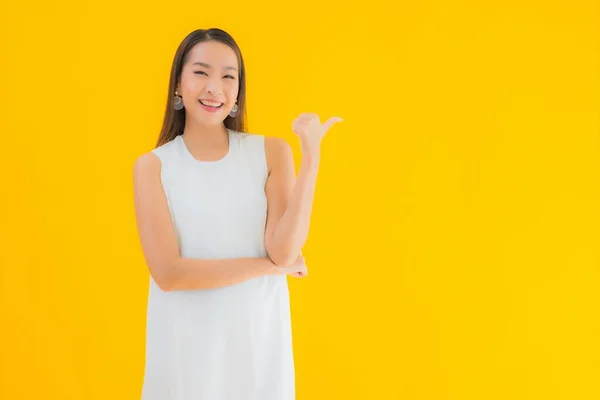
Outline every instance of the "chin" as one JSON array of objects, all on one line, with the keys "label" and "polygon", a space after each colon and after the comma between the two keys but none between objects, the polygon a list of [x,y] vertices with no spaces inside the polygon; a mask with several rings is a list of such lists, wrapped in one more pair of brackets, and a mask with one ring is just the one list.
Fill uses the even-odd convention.
[{"label": "chin", "polygon": [[196,119],[200,124],[207,125],[214,125],[223,123],[223,122],[226,117],[227,116],[219,115],[205,115],[205,113],[202,113],[202,115],[198,115]]}]

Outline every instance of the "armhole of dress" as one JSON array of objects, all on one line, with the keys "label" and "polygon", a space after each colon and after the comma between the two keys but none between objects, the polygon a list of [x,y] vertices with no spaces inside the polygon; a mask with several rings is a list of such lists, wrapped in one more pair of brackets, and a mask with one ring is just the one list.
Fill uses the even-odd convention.
[{"label": "armhole of dress", "polygon": [[163,148],[159,147],[151,150],[151,153],[155,154],[157,156],[161,163],[162,166],[163,162],[162,149]]},{"label": "armhole of dress", "polygon": [[168,152],[168,148],[163,146],[155,148],[150,151],[155,154],[159,159],[161,165],[160,176],[160,180],[163,191],[167,199],[171,221],[175,230],[177,243],[180,249],[181,243],[181,238],[178,230],[177,230],[172,208],[171,207],[171,201],[170,192],[167,183],[168,179],[166,173],[167,173],[166,166],[167,165],[166,161]]},{"label": "armhole of dress", "polygon": [[151,154],[152,153],[159,159],[160,165],[160,178],[161,184],[166,195],[167,191],[165,184],[165,165],[166,167],[165,158],[165,150],[167,150],[163,147],[159,147],[151,150]]},{"label": "armhole of dress", "polygon": [[260,165],[264,182],[265,184],[268,177],[268,166],[266,148],[266,137],[263,135],[259,135],[258,141],[258,157],[260,161]]},{"label": "armhole of dress", "polygon": [[157,156],[160,162],[161,166],[161,176],[165,168],[167,148],[163,145],[163,146],[152,149],[151,152]]}]

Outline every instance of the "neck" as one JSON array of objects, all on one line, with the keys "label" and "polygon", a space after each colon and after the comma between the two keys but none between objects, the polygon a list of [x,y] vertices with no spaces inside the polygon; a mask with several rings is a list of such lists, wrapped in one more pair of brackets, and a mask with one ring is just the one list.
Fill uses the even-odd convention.
[{"label": "neck", "polygon": [[207,148],[218,148],[228,145],[227,129],[223,123],[210,125],[199,123],[191,118],[187,118],[184,129],[183,134],[187,141],[195,145]]},{"label": "neck", "polygon": [[213,161],[223,158],[227,154],[229,147],[229,143],[228,132],[223,122],[213,125],[209,125],[200,123],[191,118],[186,118],[186,121],[182,137],[187,148],[194,158],[198,160]]}]

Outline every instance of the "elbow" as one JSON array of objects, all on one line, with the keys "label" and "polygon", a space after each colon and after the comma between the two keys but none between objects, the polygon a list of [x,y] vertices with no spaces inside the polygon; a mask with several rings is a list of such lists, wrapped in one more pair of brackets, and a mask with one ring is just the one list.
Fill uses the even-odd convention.
[{"label": "elbow", "polygon": [[155,284],[164,292],[174,291],[176,286],[175,281],[174,270],[173,265],[171,263],[155,268],[151,274]]},{"label": "elbow", "polygon": [[173,290],[173,285],[171,284],[167,281],[163,279],[159,280],[155,280],[155,282],[161,291],[165,292],[169,292]]},{"label": "elbow", "polygon": [[295,258],[289,257],[278,257],[280,258],[274,257],[276,258],[271,258],[271,260],[275,265],[279,267],[283,267],[292,265],[295,261]]},{"label": "elbow", "polygon": [[297,253],[291,250],[279,249],[271,249],[267,251],[268,255],[271,260],[275,265],[280,266],[288,266],[293,264],[297,260],[301,253]]},{"label": "elbow", "polygon": [[290,239],[286,240],[275,240],[272,235],[271,237],[265,237],[265,248],[268,256],[273,263],[278,266],[281,267],[292,265],[302,254],[302,248],[297,246],[299,245],[294,243],[295,241]]},{"label": "elbow", "polygon": [[154,282],[159,289],[164,292],[168,292],[173,290],[173,285],[172,280],[168,279],[168,277],[163,275],[166,275],[164,274],[152,274],[152,278]]}]

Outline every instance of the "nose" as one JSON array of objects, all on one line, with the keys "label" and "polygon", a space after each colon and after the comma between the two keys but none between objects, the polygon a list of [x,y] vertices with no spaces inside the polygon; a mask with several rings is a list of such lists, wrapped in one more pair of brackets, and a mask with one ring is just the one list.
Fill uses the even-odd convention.
[{"label": "nose", "polygon": [[215,81],[211,80],[208,84],[207,86],[207,90],[211,95],[218,96],[222,94],[222,90],[220,86]]}]

